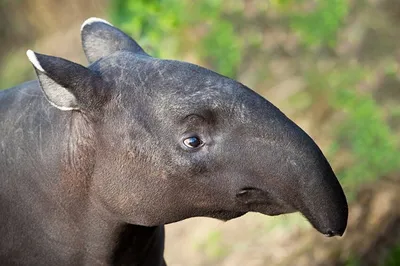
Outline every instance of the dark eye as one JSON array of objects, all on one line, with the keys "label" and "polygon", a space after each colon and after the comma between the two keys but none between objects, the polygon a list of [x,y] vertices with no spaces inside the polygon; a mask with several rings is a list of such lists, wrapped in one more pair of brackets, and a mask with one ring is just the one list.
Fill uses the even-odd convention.
[{"label": "dark eye", "polygon": [[183,140],[184,145],[189,148],[196,148],[200,147],[204,144],[200,138],[196,136],[191,136],[193,137],[189,137]]}]

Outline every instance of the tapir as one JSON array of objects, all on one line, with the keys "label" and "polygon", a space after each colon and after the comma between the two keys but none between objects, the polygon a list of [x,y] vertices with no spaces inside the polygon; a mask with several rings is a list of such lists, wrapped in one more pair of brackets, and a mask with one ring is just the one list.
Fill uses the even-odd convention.
[{"label": "tapir", "polygon": [[327,236],[341,236],[347,227],[348,207],[344,192],[328,161],[311,137],[271,103],[241,83],[200,66],[180,61],[159,59],[149,55],[129,36],[105,20],[91,17],[82,24],[81,31],[83,50],[90,64],[86,67],[61,58],[28,51],[27,56],[37,75],[37,79],[0,92],[0,265],[166,265],[164,258],[164,225],[192,217],[210,217],[227,221],[251,212],[273,215],[300,212],[316,230]]}]

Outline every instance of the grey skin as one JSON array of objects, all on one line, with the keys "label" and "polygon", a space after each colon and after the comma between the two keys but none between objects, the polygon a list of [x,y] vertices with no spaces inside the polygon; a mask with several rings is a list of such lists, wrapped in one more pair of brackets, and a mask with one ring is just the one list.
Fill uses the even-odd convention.
[{"label": "grey skin", "polygon": [[88,68],[63,59],[31,52],[27,53],[39,78],[0,93],[0,259],[2,265],[166,265],[163,258],[164,240],[164,225],[192,217],[203,216],[226,220],[233,219],[249,212],[258,212],[268,215],[276,215],[298,211],[320,232],[328,236],[343,235],[347,224],[348,208],[344,193],[333,171],[320,149],[308,135],[271,103],[240,83],[196,65],[178,61],[157,59],[146,54],[135,41],[116,28],[104,21],[92,18],[85,22],[81,32],[84,51],[90,63]]}]

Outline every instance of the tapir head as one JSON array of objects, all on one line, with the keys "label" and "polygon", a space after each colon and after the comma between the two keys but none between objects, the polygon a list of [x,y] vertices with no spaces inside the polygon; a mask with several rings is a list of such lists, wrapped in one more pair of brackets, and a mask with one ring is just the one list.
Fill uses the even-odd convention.
[{"label": "tapir head", "polygon": [[[342,235],[346,228],[348,211],[345,195],[333,171],[320,149],[308,135],[270,102],[240,83],[199,66],[179,61],[163,60],[151,57],[131,38],[104,20],[92,18],[84,23],[81,30],[84,51],[91,65],[87,68],[63,59],[27,51],[28,56],[35,68],[43,91],[48,101],[62,111],[71,113],[75,117],[84,117],[94,131],[87,137],[94,140],[93,167],[90,171],[89,194],[115,217],[125,222],[149,226],[169,223],[195,216],[206,216],[226,220],[238,217],[248,212],[258,212],[269,215],[275,215],[300,211],[318,231],[329,236]],[[83,139],[76,139],[76,145],[82,145]]]}]

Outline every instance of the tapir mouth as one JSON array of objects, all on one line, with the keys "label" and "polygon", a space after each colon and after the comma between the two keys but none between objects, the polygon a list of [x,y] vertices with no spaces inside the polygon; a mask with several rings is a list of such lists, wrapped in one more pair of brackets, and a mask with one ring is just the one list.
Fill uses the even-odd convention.
[{"label": "tapir mouth", "polygon": [[245,187],[236,194],[236,198],[238,202],[244,205],[244,208],[247,208],[247,211],[254,212],[258,212],[266,215],[273,216],[284,214],[292,213],[297,211],[296,209],[286,202],[278,197],[264,190],[258,188],[252,187]]},{"label": "tapir mouth", "polygon": [[246,211],[234,211],[221,210],[217,211],[214,211],[207,216],[213,217],[220,220],[224,221],[228,221],[233,219],[238,218],[246,214],[248,212]]}]

